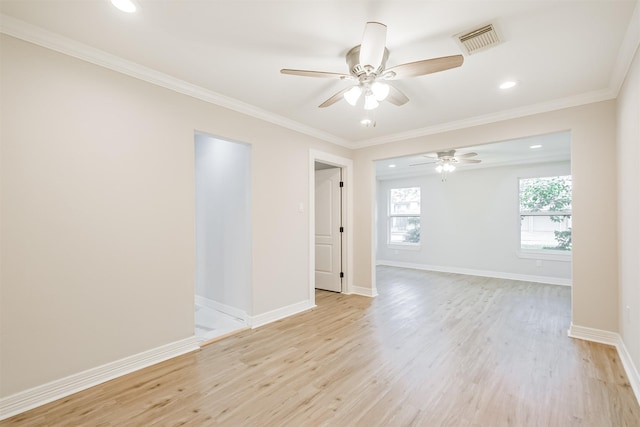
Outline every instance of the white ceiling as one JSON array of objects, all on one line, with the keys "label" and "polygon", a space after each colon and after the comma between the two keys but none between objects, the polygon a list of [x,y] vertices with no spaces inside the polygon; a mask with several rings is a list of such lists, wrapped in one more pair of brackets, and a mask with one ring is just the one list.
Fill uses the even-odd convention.
[{"label": "white ceiling", "polygon": [[[184,0],[137,0],[139,11],[131,15],[116,10],[108,0],[74,1],[1,0],[2,32],[58,49],[154,81],[162,80],[167,87],[187,88],[190,94],[345,146],[359,147],[437,131],[615,97],[638,41],[627,36],[636,0],[556,1],[479,1],[245,0],[192,1]],[[428,58],[462,53],[453,35],[489,22],[496,24],[505,42],[489,50],[466,57],[462,67],[430,75],[398,81],[397,85],[411,100],[401,108],[384,102],[376,111],[376,128],[363,128],[359,123],[365,112],[342,101],[323,110],[316,106],[349,84],[345,81],[310,78],[280,74],[281,67],[348,73],[344,56],[349,49],[360,43],[365,23],[374,20],[388,25],[387,46],[390,52],[387,67]],[[508,78],[521,83],[509,91],[499,90],[497,85]]]},{"label": "white ceiling", "polygon": [[[553,162],[570,161],[571,155],[571,136],[570,131],[534,136],[464,148],[455,151],[459,154],[474,152],[478,154],[472,159],[479,159],[482,163],[474,164],[457,164],[454,173],[458,173],[469,170],[521,164],[548,163]],[[376,175],[378,179],[390,179],[422,175],[438,174],[435,169],[436,164],[428,164],[416,166],[411,166],[415,164],[434,161],[423,153],[415,155],[376,161]]]}]

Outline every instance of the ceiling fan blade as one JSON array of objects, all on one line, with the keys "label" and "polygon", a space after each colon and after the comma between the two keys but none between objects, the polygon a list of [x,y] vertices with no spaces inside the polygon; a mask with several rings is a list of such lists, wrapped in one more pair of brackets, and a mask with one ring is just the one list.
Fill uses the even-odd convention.
[{"label": "ceiling fan blade", "polygon": [[461,155],[456,154],[456,157],[459,158],[467,158],[477,156],[478,154],[474,152],[467,152],[469,153],[459,154]]},{"label": "ceiling fan blade", "polygon": [[352,88],[348,87],[344,89],[335,94],[321,104],[320,103],[319,108],[324,108],[330,106],[343,99],[344,93],[345,93]]},{"label": "ceiling fan blade", "polygon": [[306,70],[286,69],[282,69],[279,71],[283,74],[296,75],[300,76],[321,78],[342,79],[346,79],[350,80],[354,78],[350,75],[338,73],[317,71]]},{"label": "ceiling fan blade", "polygon": [[410,99],[402,92],[393,86],[389,85],[390,90],[386,100],[395,105],[400,106],[406,104]]},{"label": "ceiling fan blade", "polygon": [[367,22],[365,28],[360,48],[359,61],[363,67],[370,66],[375,70],[379,68],[382,62],[386,45],[386,37],[387,29],[386,25],[376,22]]},{"label": "ceiling fan blade", "polygon": [[432,161],[428,162],[425,162],[413,164],[408,165],[410,166],[418,166],[422,165],[433,164],[437,163],[437,161]]},{"label": "ceiling fan blade", "polygon": [[385,77],[389,79],[399,79],[424,75],[459,67],[463,64],[465,58],[461,55],[455,55],[453,56],[441,57],[402,64],[388,69],[384,73]]},{"label": "ceiling fan blade", "polygon": [[474,159],[467,159],[461,158],[463,159],[458,159],[458,162],[461,163],[480,163],[481,161],[482,160]]}]

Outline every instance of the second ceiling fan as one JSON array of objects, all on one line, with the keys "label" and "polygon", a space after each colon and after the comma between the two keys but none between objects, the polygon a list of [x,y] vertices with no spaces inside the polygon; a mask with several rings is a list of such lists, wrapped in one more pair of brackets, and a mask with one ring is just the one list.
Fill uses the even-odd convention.
[{"label": "second ceiling fan", "polygon": [[354,84],[338,92],[318,106],[324,108],[334,104],[343,98],[350,104],[355,106],[360,99],[364,99],[364,109],[369,110],[378,107],[380,101],[386,100],[395,105],[400,106],[408,102],[410,98],[388,82],[396,80],[424,75],[459,67],[463,64],[464,59],[462,55],[455,55],[422,60],[395,66],[387,69],[386,64],[389,52],[386,46],[387,26],[378,22],[367,22],[361,44],[350,49],[345,56],[349,69],[349,74],[318,71],[290,69],[282,69],[280,73],[300,76],[348,80],[354,82]]},{"label": "second ceiling fan", "polygon": [[454,165],[464,163],[479,163],[482,161],[478,159],[470,159],[470,157],[476,157],[478,154],[474,152],[469,152],[461,154],[456,154],[456,150],[450,150],[448,151],[444,151],[433,153],[425,154],[424,157],[429,158],[429,161],[411,164],[409,166],[419,166],[429,164],[436,164],[440,167],[444,168],[445,171],[451,171],[455,169]]}]

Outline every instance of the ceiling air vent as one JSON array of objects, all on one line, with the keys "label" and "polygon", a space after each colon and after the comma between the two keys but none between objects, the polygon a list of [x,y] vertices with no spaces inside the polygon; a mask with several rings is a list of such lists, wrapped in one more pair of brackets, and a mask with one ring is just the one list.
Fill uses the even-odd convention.
[{"label": "ceiling air vent", "polygon": [[489,24],[479,28],[461,33],[455,36],[461,46],[466,54],[471,55],[480,51],[485,50],[502,42],[493,24]]}]

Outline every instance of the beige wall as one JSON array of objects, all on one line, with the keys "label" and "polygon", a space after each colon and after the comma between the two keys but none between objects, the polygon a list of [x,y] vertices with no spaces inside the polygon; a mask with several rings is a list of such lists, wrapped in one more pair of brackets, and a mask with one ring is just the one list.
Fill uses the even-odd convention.
[{"label": "beige wall", "polygon": [[308,299],[308,214],[298,212],[298,203],[308,204],[308,153],[311,148],[350,158],[351,151],[194,99],[4,35],[1,39],[1,218],[1,303],[0,398],[23,390],[193,335],[194,256],[194,130],[252,144],[253,316]]},{"label": "beige wall", "polygon": [[626,347],[636,367],[640,367],[640,52],[637,51],[633,62],[619,95],[617,106],[618,166],[618,205],[619,227],[620,309],[620,332]]},{"label": "beige wall", "polygon": [[573,322],[577,325],[611,331],[618,331],[618,314],[616,213],[615,102],[608,101],[521,118],[362,149],[355,152],[354,168],[356,172],[355,215],[358,220],[355,237],[355,285],[363,287],[372,287],[372,241],[371,237],[375,182],[373,161],[410,154],[476,145],[527,136],[568,130],[572,131],[572,171],[574,187],[573,202]]},{"label": "beige wall", "polygon": [[[616,197],[615,102],[605,102],[357,150],[352,156],[351,151],[5,36],[1,37],[1,213],[0,397],[193,335],[194,229],[194,130],[252,144],[253,316],[308,299],[308,212],[298,213],[298,203],[308,204],[308,150],[312,148],[354,159],[354,220],[355,286],[372,287],[372,273],[375,189],[373,160],[434,150],[470,146],[531,135],[572,130],[572,170],[574,181],[573,321],[577,325],[612,331],[618,331],[617,240],[615,230],[617,220]],[[619,108],[629,117],[637,106],[637,58],[633,85],[629,82]],[[633,300],[637,306],[637,274],[629,266],[630,279],[623,278],[622,304]],[[637,149],[638,131],[626,119],[617,127],[624,130],[627,150]],[[638,337],[638,308],[631,328],[622,332]],[[637,253],[637,246],[621,246],[622,255]],[[621,230],[630,230],[633,225],[624,218]],[[638,344],[633,351],[638,366]]]}]

